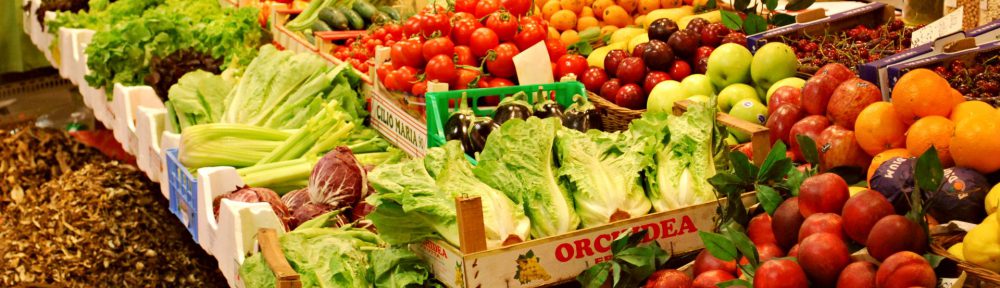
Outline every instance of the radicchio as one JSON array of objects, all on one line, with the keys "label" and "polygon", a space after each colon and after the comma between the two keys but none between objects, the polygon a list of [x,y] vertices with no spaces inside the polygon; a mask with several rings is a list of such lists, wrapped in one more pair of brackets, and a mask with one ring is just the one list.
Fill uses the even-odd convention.
[{"label": "radicchio", "polygon": [[330,205],[332,209],[351,208],[368,193],[367,172],[356,159],[348,147],[340,146],[324,155],[316,164],[309,179],[308,193],[313,203],[322,203]]},{"label": "radicchio", "polygon": [[213,200],[213,212],[216,220],[218,220],[221,203],[221,199],[228,199],[232,201],[251,203],[264,202],[268,203],[281,221],[287,231],[289,228],[288,224],[290,216],[289,210],[281,200],[277,193],[270,189],[253,187],[244,187],[233,192],[217,196]]},{"label": "radicchio", "polygon": [[298,190],[293,191],[281,196],[281,200],[289,210],[293,212],[298,209],[305,204],[311,202],[311,200],[307,189],[303,188]]},{"label": "radicchio", "polygon": [[[297,209],[293,210],[291,222],[289,222],[289,226],[294,229],[303,223],[333,210],[333,206],[323,203],[311,203],[311,202],[303,205]],[[335,227],[340,227],[350,222],[342,213],[337,216],[337,222]]]}]

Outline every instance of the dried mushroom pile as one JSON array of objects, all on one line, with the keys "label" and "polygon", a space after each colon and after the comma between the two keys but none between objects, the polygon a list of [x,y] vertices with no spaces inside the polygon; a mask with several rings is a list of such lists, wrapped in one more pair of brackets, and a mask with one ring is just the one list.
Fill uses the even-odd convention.
[{"label": "dried mushroom pile", "polygon": [[156,195],[157,187],[131,166],[112,161],[77,143],[63,132],[25,128],[16,132],[0,130],[0,171],[4,178],[0,186],[0,286],[7,287],[22,284],[53,284],[72,287],[126,287],[143,286],[194,287],[222,287],[226,285],[214,261],[207,257],[168,210],[165,202]]}]

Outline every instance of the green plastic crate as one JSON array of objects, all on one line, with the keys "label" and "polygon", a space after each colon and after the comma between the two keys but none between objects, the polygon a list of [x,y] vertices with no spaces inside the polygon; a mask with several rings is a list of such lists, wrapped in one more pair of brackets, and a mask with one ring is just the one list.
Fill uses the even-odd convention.
[{"label": "green plastic crate", "polygon": [[438,92],[427,92],[426,97],[428,144],[428,148],[444,146],[446,139],[443,133],[444,125],[453,111],[458,111],[458,106],[449,110],[449,100],[455,99],[457,103],[463,93],[467,93],[467,97],[470,101],[470,107],[477,116],[493,116],[495,106],[485,107],[479,107],[477,100],[482,97],[497,96],[501,99],[522,91],[528,94],[528,103],[535,104],[538,90],[545,91],[544,96],[554,92],[556,101],[565,108],[573,103],[573,96],[578,94],[587,98],[587,94],[583,84],[576,81],[562,82],[538,85],[527,85],[504,87],[461,90]]}]

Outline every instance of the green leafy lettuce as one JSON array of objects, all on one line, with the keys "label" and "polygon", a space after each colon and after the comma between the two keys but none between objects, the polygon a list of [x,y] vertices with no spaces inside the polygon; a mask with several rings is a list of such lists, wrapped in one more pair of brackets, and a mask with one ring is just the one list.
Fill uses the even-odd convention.
[{"label": "green leafy lettuce", "polygon": [[174,123],[175,132],[179,132],[190,126],[218,122],[224,110],[224,99],[234,85],[233,79],[201,70],[197,70],[186,74],[179,79],[178,83],[171,87],[169,91],[169,99],[165,104],[173,114],[167,117]]}]

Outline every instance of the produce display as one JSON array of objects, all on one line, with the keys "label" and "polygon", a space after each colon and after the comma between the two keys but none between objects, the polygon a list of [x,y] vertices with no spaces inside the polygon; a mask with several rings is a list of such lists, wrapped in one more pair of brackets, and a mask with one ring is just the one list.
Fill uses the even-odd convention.
[{"label": "produce display", "polygon": [[[40,25],[45,26],[45,15],[47,11],[56,12],[60,11],[76,13],[74,12],[84,11],[89,9],[89,0],[43,0],[37,9],[37,14],[36,19]],[[30,5],[26,5],[26,9],[31,6]]]},{"label": "produce display", "polygon": [[377,7],[366,0],[346,1],[326,0],[322,1],[311,1],[305,9],[293,19],[284,26],[291,31],[301,33],[306,39],[315,44],[313,32],[359,30],[364,30],[373,25],[402,20],[400,14],[395,8],[381,4]]},{"label": "produce display", "polygon": [[803,64],[799,71],[807,73],[815,73],[819,68],[831,63],[837,63],[845,65],[854,71],[859,65],[887,57],[901,52],[911,47],[912,32],[923,26],[910,27],[905,26],[902,19],[894,19],[884,24],[871,27],[863,25],[858,25],[849,29],[817,35],[807,35],[797,34],[789,36],[781,36],[779,41],[791,45],[795,50],[796,55]]},{"label": "produce display", "polygon": [[997,62],[997,51],[989,51],[991,52],[979,53],[974,58],[966,61],[955,60],[939,64],[929,68],[941,76],[949,81],[950,85],[960,92],[968,100],[976,100],[988,103],[996,107],[1000,107],[1000,67]]}]

